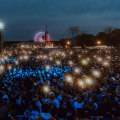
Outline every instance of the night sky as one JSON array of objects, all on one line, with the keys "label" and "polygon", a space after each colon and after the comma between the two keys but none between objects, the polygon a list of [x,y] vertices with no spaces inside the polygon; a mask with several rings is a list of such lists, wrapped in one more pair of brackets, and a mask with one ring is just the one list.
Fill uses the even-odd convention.
[{"label": "night sky", "polygon": [[45,28],[46,23],[48,25],[48,29],[51,36],[52,40],[58,40],[61,38],[67,37],[69,36],[68,32],[68,28],[71,26],[78,26],[83,30],[88,31],[88,33],[96,34],[101,31],[103,31],[104,28],[109,27],[119,27],[120,25],[120,0],[0,0],[0,19],[4,21],[6,25],[5,36],[5,40],[13,40],[11,41],[27,40],[25,41],[32,39],[35,33],[39,31],[43,31]]}]

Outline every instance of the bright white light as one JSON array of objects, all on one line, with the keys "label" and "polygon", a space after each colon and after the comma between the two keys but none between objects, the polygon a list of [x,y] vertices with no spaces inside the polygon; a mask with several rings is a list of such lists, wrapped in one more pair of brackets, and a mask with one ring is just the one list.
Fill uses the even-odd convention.
[{"label": "bright white light", "polygon": [[111,57],[112,56],[107,56],[107,60],[108,58],[110,61]]},{"label": "bright white light", "polygon": [[101,43],[101,41],[97,41],[97,44],[100,45]]},{"label": "bright white light", "polygon": [[5,26],[4,27],[4,23],[0,21],[0,30],[3,30]]},{"label": "bright white light", "polygon": [[45,93],[49,93],[50,89],[48,86],[45,86],[44,85],[43,90]]},{"label": "bright white light", "polygon": [[93,57],[96,58],[98,56],[94,55]]},{"label": "bright white light", "polygon": [[8,65],[8,69],[11,70],[12,68],[12,66],[10,65]]},{"label": "bright white light", "polygon": [[68,41],[67,44],[70,45],[70,41]]},{"label": "bright white light", "polygon": [[36,56],[36,59],[40,59],[40,56]]},{"label": "bright white light", "polygon": [[93,76],[98,77],[100,77],[101,73],[99,72],[101,71],[95,70],[92,71]]},{"label": "bright white light", "polygon": [[79,74],[81,72],[80,68],[75,68],[74,71],[75,73]]},{"label": "bright white light", "polygon": [[86,77],[85,80],[86,84],[91,85],[93,84],[93,82],[92,78],[88,77]]},{"label": "bright white light", "polygon": [[61,61],[57,60],[56,63],[57,66],[60,66],[61,65]]},{"label": "bright white light", "polygon": [[82,65],[88,65],[88,60],[84,59],[82,59],[81,62]]},{"label": "bright white light", "polygon": [[2,57],[1,61],[4,62],[4,59]]},{"label": "bright white light", "polygon": [[24,57],[20,56],[19,59],[22,60],[23,58]]},{"label": "bright white light", "polygon": [[25,47],[23,46],[25,45],[21,45],[21,48]]},{"label": "bright white light", "polygon": [[102,62],[102,58],[100,57],[98,57],[97,60],[98,62]]},{"label": "bright white light", "polygon": [[73,81],[73,79],[71,75],[67,75],[66,78],[65,78],[68,83],[72,83]]},{"label": "bright white light", "polygon": [[48,59],[51,61],[53,61],[53,58],[51,57]]},{"label": "bright white light", "polygon": [[74,53],[71,51],[70,54],[71,55]]},{"label": "bright white light", "polygon": [[83,81],[79,80],[78,83],[78,85],[83,87],[84,84]]},{"label": "bright white light", "polygon": [[47,56],[45,55],[42,57],[45,59],[47,59]]},{"label": "bright white light", "polygon": [[4,57],[6,61],[8,58],[7,56]]},{"label": "bright white light", "polygon": [[47,71],[48,70],[50,69],[50,65],[46,65],[45,67]]},{"label": "bright white light", "polygon": [[18,65],[20,63],[17,61],[15,61],[15,64]]},{"label": "bright white light", "polygon": [[100,44],[102,42],[98,41],[97,43]]},{"label": "bright white light", "polygon": [[1,74],[4,70],[6,68],[2,65],[0,65],[0,72]]},{"label": "bright white light", "polygon": [[110,65],[109,62],[105,61],[104,60],[103,65],[104,67],[108,67]]},{"label": "bright white light", "polygon": [[69,63],[69,65],[73,65],[73,61],[69,61],[68,65]]},{"label": "bright white light", "polygon": [[79,55],[78,54],[78,58],[81,58],[83,56]]},{"label": "bright white light", "polygon": [[91,61],[90,60],[89,56],[88,58],[86,58],[87,61]]},{"label": "bright white light", "polygon": [[12,56],[11,52],[10,54],[9,52],[9,56]]},{"label": "bright white light", "polygon": [[25,55],[24,58],[26,60],[30,59],[29,58],[29,56]]}]

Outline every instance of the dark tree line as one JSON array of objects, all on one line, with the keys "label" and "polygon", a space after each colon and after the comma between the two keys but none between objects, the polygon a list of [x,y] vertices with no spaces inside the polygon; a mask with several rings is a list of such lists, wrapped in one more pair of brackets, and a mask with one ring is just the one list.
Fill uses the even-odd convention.
[{"label": "dark tree line", "polygon": [[64,46],[68,45],[67,44],[67,41],[70,40],[72,44],[71,46],[70,44],[70,48],[72,46],[94,46],[96,45],[96,41],[100,40],[102,44],[103,45],[114,46],[119,47],[120,45],[120,28],[114,28],[110,27],[105,29],[103,32],[99,32],[96,36],[92,34],[89,34],[85,31],[80,30],[80,28],[76,26],[72,26],[74,27],[70,27],[68,31],[71,36],[70,38],[62,39],[59,40],[59,45]]}]

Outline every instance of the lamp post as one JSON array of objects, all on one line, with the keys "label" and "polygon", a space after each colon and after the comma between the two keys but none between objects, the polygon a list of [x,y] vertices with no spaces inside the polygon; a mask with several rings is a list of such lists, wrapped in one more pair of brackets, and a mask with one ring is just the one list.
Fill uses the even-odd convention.
[{"label": "lamp post", "polygon": [[1,20],[0,23],[0,50],[2,53],[3,41],[3,33],[4,27],[5,27],[3,22]]}]

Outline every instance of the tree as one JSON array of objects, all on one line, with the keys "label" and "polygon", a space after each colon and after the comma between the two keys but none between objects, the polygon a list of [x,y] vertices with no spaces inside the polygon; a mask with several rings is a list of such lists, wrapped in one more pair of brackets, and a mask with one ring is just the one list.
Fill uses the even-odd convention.
[{"label": "tree", "polygon": [[110,36],[106,33],[104,32],[100,32],[96,35],[94,43],[95,45],[97,40],[101,40],[103,45],[109,45],[109,42],[108,41]]},{"label": "tree", "polygon": [[104,29],[104,33],[108,34],[112,34],[110,33],[115,29],[112,27],[108,27]]},{"label": "tree", "polygon": [[110,41],[113,46],[118,46],[116,47],[120,46],[120,29],[119,28],[115,28],[112,32],[111,34],[111,38]]},{"label": "tree", "polygon": [[[68,38],[63,38],[59,40],[59,45],[63,47],[67,47],[65,46],[69,47],[72,47],[73,45],[72,40]],[[69,41],[70,44],[68,44]]]},{"label": "tree", "polygon": [[79,34],[79,39],[77,39],[77,45],[82,46],[84,48],[86,46],[92,46],[93,44],[94,36],[91,34],[84,33],[80,35]]},{"label": "tree", "polygon": [[77,36],[78,37],[80,32],[80,28],[77,26],[73,26],[68,29],[68,30],[72,37],[73,41],[73,46],[75,46],[76,41],[75,37]]},{"label": "tree", "polygon": [[104,32],[100,32],[96,35],[96,39],[98,39],[102,40],[103,44],[110,46],[119,46],[120,44],[120,29],[118,28],[109,27],[105,29]]}]

